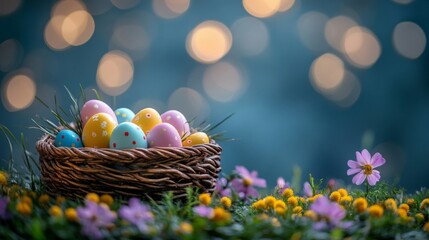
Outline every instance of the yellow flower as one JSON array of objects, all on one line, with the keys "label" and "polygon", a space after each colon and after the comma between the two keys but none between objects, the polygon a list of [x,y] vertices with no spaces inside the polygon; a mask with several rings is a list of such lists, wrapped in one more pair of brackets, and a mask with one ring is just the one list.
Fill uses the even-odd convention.
[{"label": "yellow flower", "polygon": [[79,220],[76,210],[73,208],[67,208],[65,211],[65,215],[68,220],[74,222],[78,222]]},{"label": "yellow flower", "polygon": [[298,214],[302,213],[302,209],[303,210],[301,206],[297,206],[295,207],[294,207],[292,211],[294,214]]},{"label": "yellow flower", "polygon": [[377,205],[371,205],[373,206],[369,207],[369,213],[372,217],[377,218],[378,218],[382,217],[384,213],[384,209],[381,206]]},{"label": "yellow flower", "polygon": [[299,197],[299,201],[302,203],[306,203],[306,199],[303,197]]},{"label": "yellow flower", "polygon": [[294,195],[294,193],[292,189],[291,188],[287,188],[283,191],[282,195],[284,198],[288,198]]},{"label": "yellow flower", "polygon": [[56,197],[56,203],[57,205],[61,205],[66,199],[65,197],[59,195],[59,196]]},{"label": "yellow flower", "polygon": [[341,205],[345,206],[350,204],[353,200],[352,196],[343,196],[345,197],[341,197],[340,202]]},{"label": "yellow flower", "polygon": [[210,194],[206,193],[203,193],[199,195],[199,200],[200,204],[207,206],[210,205],[212,200],[211,201],[211,197]]},{"label": "yellow flower", "polygon": [[425,208],[429,207],[429,198],[427,198],[423,200],[420,205],[420,210],[424,210]]},{"label": "yellow flower", "polygon": [[339,202],[342,195],[338,191],[334,191],[330,194],[330,198],[332,201]]},{"label": "yellow flower", "polygon": [[100,201],[99,195],[95,193],[89,193],[86,195],[86,199],[95,203],[99,203]]},{"label": "yellow flower", "polygon": [[274,205],[274,208],[282,208],[286,210],[287,209],[286,204],[284,201],[279,199],[278,201],[277,199]]},{"label": "yellow flower", "polygon": [[279,215],[284,215],[286,213],[286,209],[281,207],[278,207],[274,208],[274,211]]},{"label": "yellow flower", "polygon": [[425,223],[422,229],[423,229],[423,231],[429,232],[429,222],[428,222],[426,223]]},{"label": "yellow flower", "polygon": [[272,196],[268,196],[264,198],[265,204],[266,207],[269,208],[274,208],[274,205],[276,201],[276,198]]},{"label": "yellow flower", "polygon": [[182,222],[179,226],[178,231],[179,233],[186,234],[191,234],[193,231],[193,227],[190,223],[186,222]]},{"label": "yellow flower", "polygon": [[294,196],[290,197],[289,197],[287,201],[288,205],[294,206],[298,205],[298,198]]},{"label": "yellow flower", "polygon": [[20,202],[21,202],[28,204],[31,208],[33,203],[31,198],[27,196],[23,196],[20,198]]},{"label": "yellow flower", "polygon": [[318,220],[317,219],[317,216],[315,212],[311,210],[308,210],[304,212],[304,216],[314,221]]},{"label": "yellow flower", "polygon": [[39,203],[42,205],[46,205],[48,204],[50,199],[49,195],[45,194],[41,194],[43,195],[40,195],[39,199]]},{"label": "yellow flower", "polygon": [[341,188],[337,190],[341,195],[341,197],[349,196],[348,195],[348,191],[346,189],[342,188]]},{"label": "yellow flower", "polygon": [[263,221],[268,219],[269,217],[266,213],[262,213],[262,214],[257,215],[257,219]]},{"label": "yellow flower", "polygon": [[317,194],[313,196],[308,198],[307,200],[309,203],[313,203],[316,199],[322,196],[321,194]]},{"label": "yellow flower", "polygon": [[403,219],[407,218],[407,214],[406,210],[405,210],[401,208],[400,208],[396,210],[397,215],[401,218]]},{"label": "yellow flower", "polygon": [[216,222],[220,222],[229,221],[231,218],[231,214],[227,211],[224,209],[220,207],[215,207],[213,213],[214,211],[213,217],[211,219]]},{"label": "yellow flower", "polygon": [[399,208],[402,209],[403,209],[407,212],[409,212],[410,207],[409,206],[408,204],[404,203],[400,205]]},{"label": "yellow flower", "polygon": [[228,197],[224,196],[226,197],[222,197],[221,200],[222,205],[226,208],[230,208],[232,204],[232,200]]},{"label": "yellow flower", "polygon": [[425,218],[423,214],[421,213],[416,213],[415,218],[417,222],[420,222],[425,220]]},{"label": "yellow flower", "polygon": [[19,202],[18,202],[16,206],[16,211],[19,213],[23,215],[31,215],[32,211],[32,206],[25,202],[21,202],[23,201]]},{"label": "yellow flower", "polygon": [[355,209],[358,213],[362,213],[363,212],[367,209],[368,203],[366,199],[361,197],[359,198],[358,198],[354,201],[353,205],[355,208]]},{"label": "yellow flower", "polygon": [[1,171],[0,172],[0,186],[7,186],[8,181],[7,178],[7,174],[5,172]]},{"label": "yellow flower", "polygon": [[61,208],[59,206],[55,205],[54,205],[49,209],[49,213],[51,216],[58,217],[62,216],[63,213]]},{"label": "yellow flower", "polygon": [[276,218],[272,218],[271,220],[271,224],[275,227],[280,227],[281,225],[278,219]]},{"label": "yellow flower", "polygon": [[388,198],[390,199],[385,200],[384,205],[385,203],[385,208],[389,210],[396,211],[397,207],[396,201],[392,198]]},{"label": "yellow flower", "polygon": [[407,199],[407,202],[405,202],[409,205],[411,205],[415,204],[415,200],[412,198]]},{"label": "yellow flower", "polygon": [[114,201],[112,196],[108,194],[103,194],[100,198],[100,202],[105,204],[109,206],[111,206],[112,205]]},{"label": "yellow flower", "polygon": [[262,210],[266,209],[265,202],[265,201],[261,199],[262,200],[259,200],[253,203],[252,206],[254,209],[258,210]]}]

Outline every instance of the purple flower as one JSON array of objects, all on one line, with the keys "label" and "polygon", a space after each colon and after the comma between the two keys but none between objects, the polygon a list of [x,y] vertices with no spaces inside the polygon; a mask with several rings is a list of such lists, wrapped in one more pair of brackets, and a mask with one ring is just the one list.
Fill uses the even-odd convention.
[{"label": "purple flower", "polygon": [[249,172],[245,167],[241,166],[236,166],[236,171],[240,178],[233,179],[231,182],[231,186],[237,193],[241,199],[247,199],[250,197],[258,197],[259,195],[258,191],[253,187],[260,187],[264,188],[266,187],[266,183],[265,179],[259,178],[257,177],[258,173],[255,171]]},{"label": "purple flower", "polygon": [[346,216],[346,212],[339,204],[335,202],[331,202],[325,195],[316,199],[314,203],[309,208],[316,213],[318,221],[312,226],[317,230],[331,229],[336,227],[345,228],[351,227],[349,222],[342,222],[342,219]]},{"label": "purple flower", "polygon": [[304,188],[303,186],[305,196],[309,197],[313,196],[313,190],[309,182],[306,181],[304,184]]},{"label": "purple flower", "polygon": [[102,230],[106,228],[111,226],[117,217],[115,213],[110,210],[107,205],[102,204],[98,204],[94,202],[87,200],[85,207],[77,207],[77,214],[79,218],[80,222],[82,226],[82,233],[90,238],[95,239],[99,239],[103,238],[103,234]]},{"label": "purple flower", "polygon": [[370,153],[365,149],[361,153],[356,151],[356,157],[357,161],[349,160],[347,164],[351,168],[347,170],[347,175],[357,174],[353,177],[352,181],[354,184],[359,185],[363,183],[367,178],[368,184],[372,186],[376,184],[380,179],[380,172],[374,169],[384,164],[386,160],[382,156],[381,154],[377,152],[371,157]]},{"label": "purple flower", "polygon": [[9,201],[8,197],[6,197],[0,196],[0,219],[2,219],[4,220],[9,218],[10,216],[9,212],[7,211],[7,207],[9,203]]},{"label": "purple flower", "polygon": [[277,185],[276,187],[278,191],[278,193],[282,194],[283,192],[286,188],[290,188],[290,186],[289,182],[285,182],[285,180],[281,177],[280,176],[277,180]]},{"label": "purple flower", "polygon": [[227,179],[223,178],[221,178],[217,181],[215,191],[222,197],[231,197],[231,190],[227,185]]},{"label": "purple flower", "polygon": [[154,218],[149,206],[145,204],[142,204],[139,199],[135,198],[130,198],[128,206],[123,205],[119,210],[118,212],[119,212],[120,217],[133,224],[138,228],[140,232],[146,232],[148,228],[147,227],[147,223],[148,221],[152,221]]},{"label": "purple flower", "polygon": [[213,217],[214,211],[211,207],[207,207],[207,206],[200,205],[193,208],[194,213],[195,213],[200,216],[203,217],[209,218]]}]

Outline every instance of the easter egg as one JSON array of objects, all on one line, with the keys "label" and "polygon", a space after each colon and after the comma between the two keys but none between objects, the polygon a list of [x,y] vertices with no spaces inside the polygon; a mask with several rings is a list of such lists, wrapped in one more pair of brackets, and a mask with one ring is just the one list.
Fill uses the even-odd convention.
[{"label": "easter egg", "polygon": [[83,129],[82,138],[83,143],[85,147],[102,148],[108,148],[109,146],[110,137],[114,129],[117,125],[117,123],[109,114],[105,113],[97,113],[89,118],[86,124]]},{"label": "easter egg", "polygon": [[210,142],[207,134],[203,132],[196,132],[187,137],[183,142],[183,146],[193,146],[201,144],[206,144]]},{"label": "easter egg", "polygon": [[186,136],[190,134],[190,129],[189,124],[186,119],[184,115],[180,112],[176,110],[169,110],[161,115],[162,121],[162,122],[171,124],[174,128],[175,127],[178,132],[180,136]]},{"label": "easter egg", "polygon": [[105,103],[99,100],[88,100],[83,106],[80,112],[81,122],[82,122],[82,126],[85,126],[87,122],[94,114],[99,113],[105,113],[111,116],[113,121],[117,123],[117,120],[115,114],[111,108]]},{"label": "easter egg", "polygon": [[168,123],[161,123],[157,125],[149,132],[149,133],[147,137],[148,139],[148,143],[149,147],[182,147],[182,144],[180,136],[176,129],[170,124]]},{"label": "easter egg", "polygon": [[115,149],[121,149],[142,148],[147,148],[147,140],[145,135],[143,131],[140,127],[133,123],[129,122],[123,122],[117,126],[113,131],[110,137],[110,148]]},{"label": "easter egg", "polygon": [[132,122],[142,128],[142,129],[147,136],[149,132],[149,131],[157,125],[161,123],[162,123],[162,121],[161,117],[157,111],[155,109],[151,108],[145,108],[137,113],[133,119]]},{"label": "easter egg", "polygon": [[83,147],[82,142],[78,134],[71,130],[65,129],[66,130],[61,130],[56,136],[54,144],[57,147],[74,147],[78,148]]},{"label": "easter egg", "polygon": [[131,122],[135,115],[135,113],[129,109],[127,108],[119,108],[115,110],[115,114],[118,122],[118,124],[125,122]]}]

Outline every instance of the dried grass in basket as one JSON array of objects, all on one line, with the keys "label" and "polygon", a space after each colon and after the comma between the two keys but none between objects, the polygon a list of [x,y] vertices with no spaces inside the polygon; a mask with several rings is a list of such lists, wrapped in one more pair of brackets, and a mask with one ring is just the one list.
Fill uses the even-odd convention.
[{"label": "dried grass in basket", "polygon": [[53,138],[47,135],[37,142],[36,147],[40,155],[41,175],[47,192],[52,195],[60,195],[73,198],[81,198],[91,191],[100,194],[109,194],[126,198],[133,197],[149,197],[153,199],[159,199],[166,191],[172,191],[176,198],[181,198],[185,196],[187,187],[197,187],[202,192],[213,192],[221,167],[221,153],[222,149],[216,142],[191,147],[173,148],[160,148],[117,150],[113,149],[73,148],[55,147]]}]

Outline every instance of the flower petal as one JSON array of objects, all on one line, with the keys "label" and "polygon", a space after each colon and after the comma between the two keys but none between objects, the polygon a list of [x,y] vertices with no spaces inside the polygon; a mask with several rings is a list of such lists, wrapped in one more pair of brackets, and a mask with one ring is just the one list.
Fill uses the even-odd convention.
[{"label": "flower petal", "polygon": [[264,188],[266,187],[266,180],[261,178],[256,178],[252,179],[253,181],[253,186]]},{"label": "flower petal", "polygon": [[371,159],[371,155],[368,151],[367,149],[363,149],[362,152],[362,156],[366,164],[370,164]]},{"label": "flower petal", "polygon": [[249,177],[250,175],[249,171],[243,166],[239,165],[238,167],[237,165],[235,169],[236,171],[241,177],[246,178],[244,177]]},{"label": "flower petal", "polygon": [[365,176],[364,171],[359,172],[357,175],[356,175],[353,177],[352,182],[357,185],[359,185],[363,183],[366,177],[366,174]]},{"label": "flower petal", "polygon": [[351,168],[353,169],[348,169],[347,172],[348,177],[349,176],[357,173],[361,171],[361,169],[359,168]]},{"label": "flower petal", "polygon": [[350,160],[348,160],[347,165],[351,168],[360,168],[361,165],[356,161]]},{"label": "flower petal", "polygon": [[369,185],[374,186],[379,179],[381,179],[376,176],[377,175],[372,174],[370,175],[368,175],[368,181]]},{"label": "flower petal", "polygon": [[356,154],[357,163],[361,166],[365,165],[366,163],[363,157],[360,152],[357,151]]},{"label": "flower petal", "polygon": [[374,169],[375,168],[381,166],[385,163],[385,160],[380,153],[377,152],[376,155],[375,153],[371,160],[371,163]]},{"label": "flower petal", "polygon": [[377,170],[373,170],[372,174],[375,175],[379,180],[381,176],[380,177],[380,172]]}]

